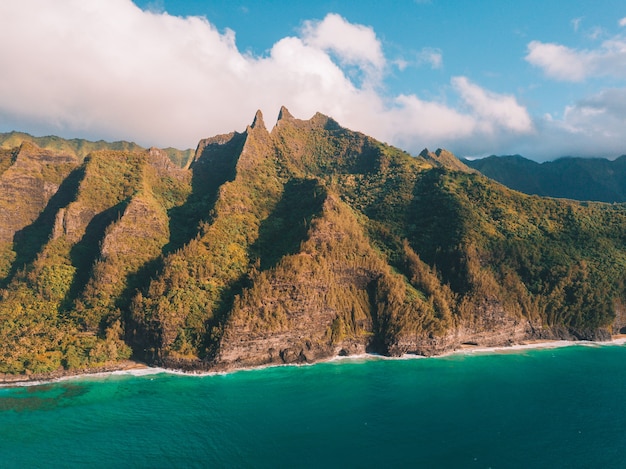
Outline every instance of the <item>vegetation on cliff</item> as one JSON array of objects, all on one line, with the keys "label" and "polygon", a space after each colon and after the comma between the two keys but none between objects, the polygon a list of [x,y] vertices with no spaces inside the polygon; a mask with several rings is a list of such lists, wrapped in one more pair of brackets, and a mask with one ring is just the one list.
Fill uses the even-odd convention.
[{"label": "vegetation on cliff", "polygon": [[[26,143],[21,147],[0,151],[0,186],[13,188],[0,198],[0,218],[8,220],[0,240],[0,373],[48,372],[59,369],[86,369],[129,357],[181,368],[225,369],[239,366],[312,361],[337,354],[371,350],[392,355],[405,353],[431,354],[457,347],[463,342],[497,345],[532,337],[604,338],[620,327],[626,298],[626,206],[533,198],[510,190],[471,170],[448,152],[426,150],[416,157],[343,127],[321,113],[303,122],[283,108],[271,133],[259,112],[245,131],[202,140],[188,169],[173,164],[171,154],[154,149],[95,150],[83,159]],[[32,174],[29,185],[16,185],[16,171]],[[28,144],[32,155],[25,169],[18,163]]]}]

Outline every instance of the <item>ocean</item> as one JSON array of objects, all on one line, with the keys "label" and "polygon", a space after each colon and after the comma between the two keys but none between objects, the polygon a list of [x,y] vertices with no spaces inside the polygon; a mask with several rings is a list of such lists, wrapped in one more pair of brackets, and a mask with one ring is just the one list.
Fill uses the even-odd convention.
[{"label": "ocean", "polygon": [[89,376],[36,386],[0,389],[0,468],[113,467],[305,468],[309,467],[368,468],[611,468],[626,467],[626,345],[574,346],[553,349],[517,350],[512,353],[473,353],[434,358],[398,360],[375,358],[335,361],[308,366],[275,367],[221,375],[189,376],[161,372],[154,374]]}]

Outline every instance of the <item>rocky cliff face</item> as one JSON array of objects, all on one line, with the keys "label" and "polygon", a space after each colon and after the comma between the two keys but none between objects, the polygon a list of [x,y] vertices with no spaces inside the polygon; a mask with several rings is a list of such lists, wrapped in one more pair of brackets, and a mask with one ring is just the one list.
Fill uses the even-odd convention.
[{"label": "rocky cliff face", "polygon": [[12,163],[0,176],[0,205],[3,209],[0,213],[0,242],[11,242],[15,233],[34,222],[38,216],[44,209],[63,181],[78,164],[77,160],[69,155],[55,153],[41,149],[29,143],[23,143],[19,148],[15,149],[12,155]]},{"label": "rocky cliff face", "polygon": [[28,373],[101,367],[133,355],[149,362],[177,368],[224,370],[268,364],[309,362],[368,351],[395,356],[405,354],[434,355],[470,344],[482,346],[508,345],[532,338],[602,339],[623,328],[626,276],[626,210],[622,205],[584,204],[525,196],[487,180],[442,149],[415,157],[342,126],[320,113],[308,120],[298,120],[283,107],[271,132],[259,111],[246,130],[201,140],[187,170],[171,163],[169,153],[156,149],[132,151],[93,150],[84,160],[28,145],[0,152],[0,236],[2,280],[0,295],[0,373]]}]

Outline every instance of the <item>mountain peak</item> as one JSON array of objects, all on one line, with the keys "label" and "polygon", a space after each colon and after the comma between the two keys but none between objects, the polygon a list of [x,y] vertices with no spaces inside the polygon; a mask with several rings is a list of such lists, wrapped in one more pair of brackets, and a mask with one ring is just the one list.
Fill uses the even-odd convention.
[{"label": "mountain peak", "polygon": [[259,127],[260,128],[266,128],[261,110],[257,110],[254,120],[251,126],[252,129]]},{"label": "mountain peak", "polygon": [[285,106],[283,106],[285,105],[281,106],[278,117],[278,121],[285,119],[291,119],[295,118],[293,116]]},{"label": "mountain peak", "polygon": [[475,171],[467,166],[452,153],[444,149],[439,148],[433,153],[426,148],[418,155],[438,167],[443,167],[452,170],[467,172],[473,172]]}]

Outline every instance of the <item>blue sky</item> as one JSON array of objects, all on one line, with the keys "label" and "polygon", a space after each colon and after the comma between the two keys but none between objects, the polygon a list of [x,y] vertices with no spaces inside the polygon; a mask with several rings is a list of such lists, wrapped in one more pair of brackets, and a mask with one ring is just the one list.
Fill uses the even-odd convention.
[{"label": "blue sky", "polygon": [[623,1],[529,0],[517,2],[486,0],[317,1],[313,2],[276,1],[124,0],[8,0],[0,4],[0,58],[6,66],[0,69],[0,131],[21,130],[33,133],[112,140],[132,140],[143,145],[194,147],[201,138],[244,128],[260,108],[270,129],[283,103],[297,117],[307,119],[317,111],[334,117],[341,124],[417,154],[423,148],[446,148],[463,157],[518,153],[540,161],[566,155],[614,157],[626,153],[626,6]]}]

